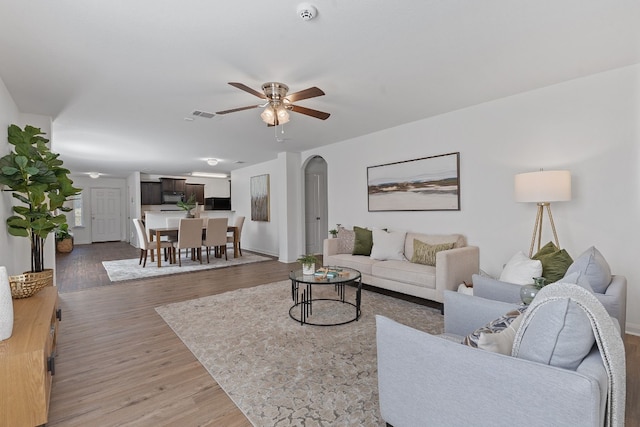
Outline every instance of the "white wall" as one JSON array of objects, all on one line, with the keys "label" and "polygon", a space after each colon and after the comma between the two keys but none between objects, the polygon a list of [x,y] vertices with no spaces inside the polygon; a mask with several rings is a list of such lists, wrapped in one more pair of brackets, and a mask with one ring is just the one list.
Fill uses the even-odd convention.
[{"label": "white wall", "polygon": [[[302,161],[319,154],[328,162],[328,186],[329,224],[380,226],[431,233],[459,232],[466,235],[470,244],[480,246],[481,269],[498,276],[503,264],[517,251],[528,252],[535,215],[535,204],[516,203],[513,198],[513,179],[515,174],[540,169],[566,169],[572,172],[573,201],[552,204],[552,208],[561,246],[574,258],[594,244],[610,263],[613,273],[624,275],[628,278],[627,331],[640,334],[640,266],[636,241],[640,233],[640,176],[638,168],[640,137],[640,66],[632,66],[599,74],[442,115],[303,153]],[[460,212],[367,212],[366,167],[375,165],[452,152],[460,151],[461,208]],[[548,235],[543,238],[543,244],[552,238]],[[545,219],[544,228],[549,231],[549,223]]]},{"label": "white wall", "polygon": [[[275,256],[279,256],[280,248],[279,223],[281,214],[277,208],[280,204],[280,190],[282,183],[282,172],[278,160],[271,161],[233,171],[231,175],[231,187],[232,207],[235,212],[235,216],[245,216],[241,241],[241,248]],[[270,222],[251,221],[250,196],[250,177],[265,174],[270,174]]]},{"label": "white wall", "polygon": [[[13,214],[11,208],[13,198],[10,191],[2,191],[0,194],[0,265],[7,267],[7,271],[11,275],[23,273],[16,264],[16,259],[29,255],[29,247],[23,248],[22,245],[17,249],[18,242],[23,240],[27,243],[27,239],[10,236],[6,227],[6,219]],[[12,147],[7,141],[7,130],[10,124],[18,123],[20,118],[19,110],[7,90],[3,82],[0,78],[0,158],[10,152]]]}]

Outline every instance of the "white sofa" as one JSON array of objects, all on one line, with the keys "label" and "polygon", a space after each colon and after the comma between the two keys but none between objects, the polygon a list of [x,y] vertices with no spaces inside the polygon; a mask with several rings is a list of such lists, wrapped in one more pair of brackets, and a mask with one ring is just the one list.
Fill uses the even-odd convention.
[{"label": "white sofa", "polygon": [[[404,260],[378,260],[362,255],[353,255],[349,253],[338,253],[338,238],[325,239],[323,247],[323,264],[329,266],[338,266],[354,268],[362,273],[362,283],[369,285],[421,298],[444,303],[444,290],[456,290],[461,283],[466,282],[470,283],[472,275],[479,272],[479,248],[474,246],[467,246],[464,236],[458,234],[446,235],[432,235],[408,232],[405,237],[404,254]],[[445,243],[454,243],[453,249],[441,251],[436,254],[436,266],[432,266],[410,262],[413,255],[413,245],[414,239],[433,245]]]}]

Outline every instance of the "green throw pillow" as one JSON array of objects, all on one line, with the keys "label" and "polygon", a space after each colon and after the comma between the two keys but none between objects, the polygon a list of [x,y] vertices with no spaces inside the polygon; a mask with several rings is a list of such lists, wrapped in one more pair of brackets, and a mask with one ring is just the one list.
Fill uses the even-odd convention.
[{"label": "green throw pillow", "polygon": [[552,242],[550,241],[537,251],[538,252],[530,259],[539,260],[541,256],[547,255],[557,251],[560,249]]},{"label": "green throw pillow", "polygon": [[440,251],[453,249],[455,243],[447,243],[432,245],[428,244],[417,239],[414,239],[413,243],[413,247],[414,251],[411,260],[412,263],[425,264],[423,265],[436,266],[436,254]]},{"label": "green throw pillow", "polygon": [[353,250],[352,255],[361,255],[370,256],[373,244],[372,230],[355,226],[354,225],[353,229],[355,233],[355,238]]},{"label": "green throw pillow", "polygon": [[543,267],[543,271],[542,275],[547,279],[546,282],[547,284],[555,282],[563,278],[573,261],[569,254],[563,249],[561,249],[538,257],[537,259],[541,261]]}]

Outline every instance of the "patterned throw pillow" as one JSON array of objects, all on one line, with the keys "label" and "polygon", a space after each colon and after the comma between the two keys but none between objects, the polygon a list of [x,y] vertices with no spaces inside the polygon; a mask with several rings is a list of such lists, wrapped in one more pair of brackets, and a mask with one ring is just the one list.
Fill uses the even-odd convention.
[{"label": "patterned throw pillow", "polygon": [[338,245],[337,254],[351,254],[353,251],[355,239],[355,232],[352,230],[348,230],[343,227],[339,227],[337,235]]},{"label": "patterned throw pillow", "polygon": [[508,312],[504,315],[492,321],[486,325],[476,330],[463,339],[462,344],[464,344],[476,348],[478,347],[478,341],[481,333],[497,333],[504,330],[522,313],[529,307],[527,306],[522,306]]},{"label": "patterned throw pillow", "polygon": [[445,243],[433,245],[428,244],[417,239],[414,239],[413,244],[413,255],[410,262],[432,266],[436,266],[436,254],[440,251],[453,249],[455,243]]}]

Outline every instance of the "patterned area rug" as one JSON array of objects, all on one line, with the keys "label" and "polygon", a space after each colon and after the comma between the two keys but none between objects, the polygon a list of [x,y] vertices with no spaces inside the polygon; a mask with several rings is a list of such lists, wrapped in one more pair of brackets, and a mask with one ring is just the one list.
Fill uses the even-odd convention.
[{"label": "patterned area rug", "polygon": [[[378,406],[375,315],[380,314],[430,333],[442,333],[443,319],[438,310],[372,292],[362,291],[362,315],[359,321],[339,326],[326,327],[302,325],[288,316],[292,302],[290,281],[283,281],[159,307],[155,309],[176,333],[251,422],[256,426],[384,426]],[[345,305],[340,303],[328,303],[323,306],[313,305],[314,316],[341,316]],[[333,287],[314,287],[314,298],[332,297]],[[355,298],[355,290],[347,286],[347,298]]]},{"label": "patterned area rug", "polygon": [[245,253],[241,257],[237,258],[229,257],[228,260],[210,257],[210,263],[206,263],[206,254],[202,264],[197,261],[193,261],[183,258],[181,267],[176,264],[169,264],[163,260],[161,268],[158,268],[155,262],[152,263],[149,257],[145,268],[138,264],[139,258],[113,261],[103,261],[102,263],[109,277],[112,282],[145,278],[184,273],[188,273],[196,271],[227,267],[237,265],[271,260],[271,258],[253,254]]}]

